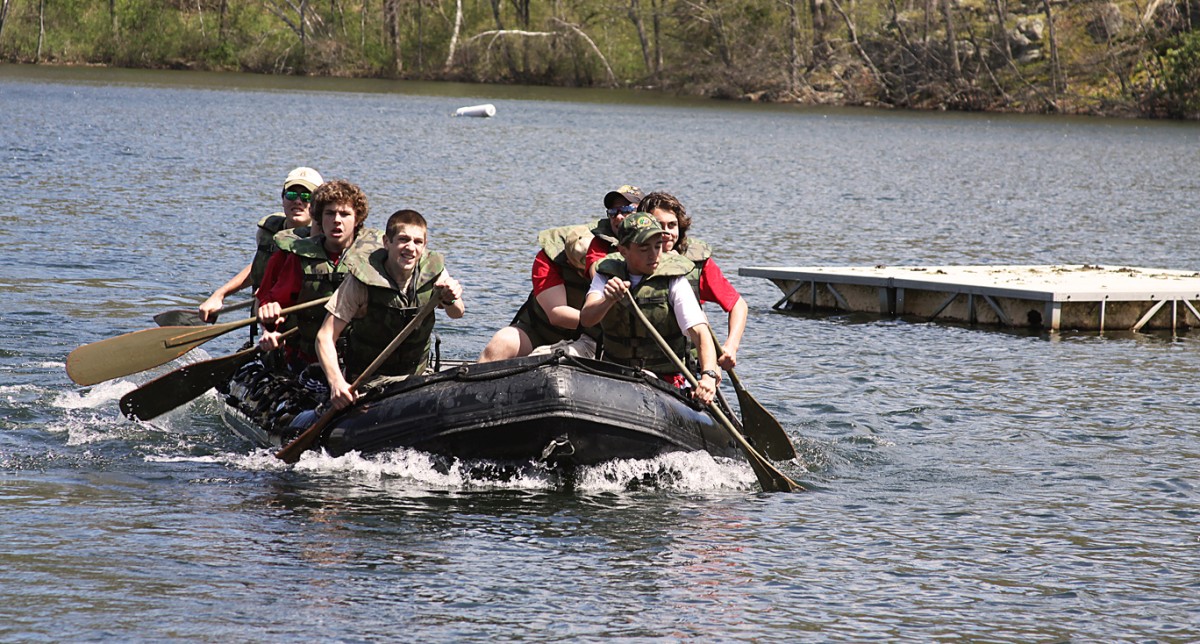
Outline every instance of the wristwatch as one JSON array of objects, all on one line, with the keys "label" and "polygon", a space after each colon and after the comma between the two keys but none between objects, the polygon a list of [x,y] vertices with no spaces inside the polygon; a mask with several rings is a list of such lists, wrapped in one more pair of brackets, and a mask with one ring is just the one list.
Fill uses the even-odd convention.
[{"label": "wristwatch", "polygon": [[701,371],[701,376],[707,375],[712,377],[718,384],[721,379],[719,374],[715,371],[710,369],[705,370]]}]

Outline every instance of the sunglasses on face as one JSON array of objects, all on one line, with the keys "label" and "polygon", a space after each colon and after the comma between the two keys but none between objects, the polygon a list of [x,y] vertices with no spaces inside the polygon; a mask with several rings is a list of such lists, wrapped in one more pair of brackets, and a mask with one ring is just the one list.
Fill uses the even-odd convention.
[{"label": "sunglasses on face", "polygon": [[636,210],[636,206],[631,204],[614,208],[606,208],[607,215],[611,217],[620,214],[630,214]]},{"label": "sunglasses on face", "polygon": [[311,201],[311,192],[290,191],[290,190],[283,193],[284,198],[291,201],[299,200],[307,203]]}]

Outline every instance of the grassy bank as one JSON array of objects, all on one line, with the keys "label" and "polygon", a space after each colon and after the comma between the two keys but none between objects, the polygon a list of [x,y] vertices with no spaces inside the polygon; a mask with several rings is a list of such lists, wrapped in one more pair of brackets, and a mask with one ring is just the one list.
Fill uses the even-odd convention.
[{"label": "grassy bank", "polygon": [[97,0],[0,0],[0,59],[22,63],[95,64],[141,68],[232,70],[266,73],[556,85],[652,88],[675,93],[751,100],[934,109],[1093,114],[1184,119],[1200,119],[1200,29],[1200,0],[1057,2],[1010,3],[1003,0],[585,0],[532,3],[527,0]]}]

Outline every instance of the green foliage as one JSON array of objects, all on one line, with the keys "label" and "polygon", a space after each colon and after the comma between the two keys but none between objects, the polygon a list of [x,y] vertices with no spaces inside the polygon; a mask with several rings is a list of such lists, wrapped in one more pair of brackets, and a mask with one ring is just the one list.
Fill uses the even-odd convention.
[{"label": "green foliage", "polygon": [[[953,0],[950,4],[956,43],[948,43],[942,3],[886,0],[596,0],[462,0],[463,20],[450,65],[446,62],[454,38],[456,0],[307,0],[303,40],[297,3],[284,0],[76,0],[12,0],[0,37],[0,60],[31,62],[38,56],[40,23],[45,25],[40,61],[349,76],[375,76],[588,86],[653,86],[676,92],[735,98],[798,99],[827,103],[885,105],[922,108],[1138,113],[1189,118],[1200,116],[1200,36],[1189,31],[1177,0],[1162,5],[1151,28],[1137,27],[1143,10],[1131,0],[1053,3],[1057,59],[1051,62],[1049,32],[1015,46],[1019,21],[1046,21],[1043,2],[999,3],[988,0]],[[798,32],[791,31],[791,10],[796,11]]]},{"label": "green foliage", "polygon": [[1166,109],[1169,115],[1178,118],[1193,118],[1200,113],[1200,32],[1186,32],[1168,40],[1161,49],[1160,55],[1163,69],[1162,82]]}]

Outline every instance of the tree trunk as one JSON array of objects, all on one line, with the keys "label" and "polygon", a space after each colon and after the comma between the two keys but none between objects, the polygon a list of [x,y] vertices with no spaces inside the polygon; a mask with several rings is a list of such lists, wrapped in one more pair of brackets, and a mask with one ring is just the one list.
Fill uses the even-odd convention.
[{"label": "tree trunk", "polygon": [[648,74],[654,72],[651,56],[650,47],[640,10],[639,0],[629,0],[627,14],[634,26],[641,46],[644,64]]},{"label": "tree trunk", "polygon": [[392,72],[397,75],[403,70],[401,45],[399,35],[399,0],[383,0],[384,19],[389,47],[392,53]]},{"label": "tree trunk", "polygon": [[994,0],[997,18],[996,33],[994,37],[999,40],[999,49],[1004,55],[1006,63],[1012,60],[1012,51],[1006,29],[1007,19],[1007,0]]},{"label": "tree trunk", "polygon": [[512,0],[519,24],[521,24],[522,28],[527,30],[529,28],[530,16],[530,0]]},{"label": "tree trunk", "polygon": [[9,0],[0,0],[0,36],[2,36],[5,20],[8,10],[9,4]]},{"label": "tree trunk", "polygon": [[306,59],[307,49],[307,0],[300,0],[299,7],[299,23],[302,60]]},{"label": "tree trunk", "polygon": [[45,7],[45,0],[39,0],[39,8],[38,13],[39,27],[36,50],[35,57],[35,63],[39,63],[41,60],[41,56],[45,33],[44,21]]},{"label": "tree trunk", "polygon": [[958,80],[962,79],[962,70],[960,61],[957,50],[957,42],[952,15],[951,4],[952,0],[942,0],[942,8],[945,25],[946,41],[946,46],[949,58],[950,67],[954,78]]},{"label": "tree trunk", "polygon": [[1062,80],[1057,45],[1056,31],[1050,5],[1048,0],[1043,0],[1043,6],[1047,24],[1047,34],[1050,46],[1050,54],[1052,93],[1056,111],[1058,108],[1058,100],[1060,91],[1065,90],[1065,84]]},{"label": "tree trunk", "polygon": [[652,12],[652,22],[654,58],[654,72],[656,84],[661,85],[662,81],[663,57],[661,45],[661,22],[660,17],[662,6],[659,0],[651,0]]},{"label": "tree trunk", "polygon": [[500,0],[490,0],[490,2],[497,31],[498,30],[503,31],[504,27],[502,22],[500,8]]},{"label": "tree trunk", "polygon": [[794,93],[797,91],[799,82],[799,57],[798,48],[799,18],[796,4],[798,0],[788,0],[789,18],[789,31],[788,35],[789,45],[788,86],[789,92]]},{"label": "tree trunk", "polygon": [[449,70],[453,62],[456,51],[457,42],[459,37],[463,21],[463,11],[462,0],[456,0],[456,8],[454,24],[452,35],[450,40],[448,53],[444,67],[445,70]]},{"label": "tree trunk", "polygon": [[809,0],[809,5],[812,22],[812,30],[813,34],[811,52],[811,62],[824,61],[828,58],[829,47],[827,39],[829,27],[829,8],[826,0]]}]

